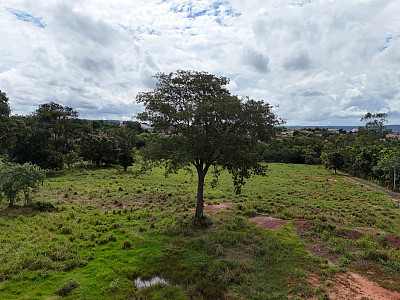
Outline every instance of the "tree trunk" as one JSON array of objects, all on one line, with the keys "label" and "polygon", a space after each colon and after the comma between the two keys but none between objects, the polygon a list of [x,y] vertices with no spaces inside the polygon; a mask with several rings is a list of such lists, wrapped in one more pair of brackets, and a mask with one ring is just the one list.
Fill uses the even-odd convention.
[{"label": "tree trunk", "polygon": [[203,194],[204,183],[205,175],[202,170],[198,170],[198,180],[197,199],[197,203],[195,217],[198,219],[202,219],[203,217],[203,209],[204,205]]},{"label": "tree trunk", "polygon": [[14,195],[9,195],[8,199],[9,197],[9,207],[13,207],[14,205],[14,201],[15,197],[12,196]]}]

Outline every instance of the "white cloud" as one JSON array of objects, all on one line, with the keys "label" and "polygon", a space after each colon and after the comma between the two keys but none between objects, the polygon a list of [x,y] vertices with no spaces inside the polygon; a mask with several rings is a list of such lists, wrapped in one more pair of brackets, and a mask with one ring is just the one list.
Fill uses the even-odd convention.
[{"label": "white cloud", "polygon": [[0,90],[7,92],[14,113],[25,114],[34,111],[41,102],[54,101],[77,108],[83,118],[128,118],[143,107],[133,104],[136,94],[153,88],[155,83],[151,76],[158,72],[171,72],[181,69],[202,70],[232,79],[229,87],[234,94],[265,100],[279,107],[274,111],[293,125],[354,124],[366,112],[388,111],[390,123],[400,123],[399,103],[400,99],[400,47],[399,20],[400,3],[395,0],[326,1],[322,0],[218,0],[179,0],[51,1],[14,0],[0,6],[0,34],[2,41],[0,48]]}]

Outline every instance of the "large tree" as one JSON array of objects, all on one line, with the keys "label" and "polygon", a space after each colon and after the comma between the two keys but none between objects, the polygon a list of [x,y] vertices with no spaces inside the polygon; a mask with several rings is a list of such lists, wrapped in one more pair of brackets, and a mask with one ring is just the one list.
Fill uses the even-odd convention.
[{"label": "large tree", "polygon": [[19,121],[24,122],[26,126],[23,131],[19,132],[15,135],[15,140],[10,150],[10,157],[16,162],[20,163],[31,162],[45,169],[62,169],[64,162],[64,156],[76,150],[78,137],[87,135],[91,130],[90,126],[83,121],[77,119],[78,113],[70,107],[65,106],[52,102],[40,105],[38,109],[30,116],[19,118]]},{"label": "large tree", "polygon": [[215,76],[206,72],[184,71],[169,74],[159,73],[154,76],[158,81],[154,90],[138,94],[137,101],[144,104],[146,108],[145,112],[138,115],[139,120],[150,121],[156,131],[163,133],[163,137],[158,141],[149,144],[143,152],[146,159],[156,161],[160,161],[166,165],[166,170],[170,172],[193,165],[196,169],[198,178],[196,218],[203,218],[203,192],[205,177],[211,166],[217,169],[213,174],[218,174],[218,168],[227,169],[232,175],[236,192],[240,192],[240,188],[252,174],[265,175],[266,165],[260,163],[256,152],[258,141],[268,141],[274,133],[274,125],[279,124],[279,120],[271,111],[271,106],[267,103],[246,98],[241,99],[236,96],[231,95],[226,86],[229,82],[228,78]]}]

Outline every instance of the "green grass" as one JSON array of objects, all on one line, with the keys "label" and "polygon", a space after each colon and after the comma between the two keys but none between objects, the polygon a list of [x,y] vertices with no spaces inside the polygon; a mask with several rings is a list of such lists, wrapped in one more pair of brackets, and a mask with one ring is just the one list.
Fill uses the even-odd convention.
[{"label": "green grass", "polygon": [[[323,295],[337,270],[326,264],[326,260],[317,258],[307,252],[305,240],[297,235],[291,223],[279,230],[273,231],[258,228],[255,223],[248,220],[251,216],[264,215],[282,218],[290,221],[297,218],[341,224],[347,228],[358,226],[373,227],[392,234],[400,235],[399,204],[382,193],[349,181],[318,166],[271,164],[267,176],[250,178],[240,195],[234,195],[229,173],[222,172],[218,187],[211,189],[211,174],[206,178],[205,203],[236,202],[236,208],[208,215],[207,226],[195,226],[191,218],[194,212],[197,183],[194,175],[181,172],[165,177],[162,169],[156,169],[146,174],[136,175],[134,166],[126,173],[119,168],[86,170],[82,169],[65,170],[50,174],[33,201],[50,202],[56,207],[55,211],[42,212],[29,207],[7,208],[4,204],[0,217],[0,299],[131,299],[223,299],[285,299],[296,296],[302,298]],[[357,241],[349,241],[325,230],[311,231],[309,241],[324,241],[332,252],[341,254],[341,265],[346,267],[360,260],[374,266],[383,274],[393,274],[399,267],[399,251],[384,245],[384,241],[369,236]],[[139,276],[146,279],[159,275],[169,281],[170,285],[158,285],[138,291],[133,282]],[[309,279],[310,273],[319,280],[319,285],[312,284]]]}]

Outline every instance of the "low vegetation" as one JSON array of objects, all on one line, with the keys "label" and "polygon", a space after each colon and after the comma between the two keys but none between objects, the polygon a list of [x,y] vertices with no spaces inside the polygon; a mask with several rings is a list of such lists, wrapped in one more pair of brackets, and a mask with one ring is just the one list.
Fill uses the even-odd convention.
[{"label": "low vegetation", "polygon": [[[123,299],[258,299],[315,298],[326,299],[328,291],[336,279],[335,274],[349,270],[373,270],[372,276],[386,287],[400,291],[400,251],[390,243],[390,235],[400,236],[400,204],[386,195],[317,166],[282,164],[270,164],[266,177],[254,176],[244,187],[241,194],[235,195],[228,172],[221,172],[218,186],[210,189],[212,177],[206,183],[204,198],[206,204],[232,202],[236,204],[226,210],[206,214],[206,219],[201,223],[193,221],[197,184],[195,176],[182,171],[164,178],[164,169],[157,168],[145,174],[138,173],[140,166],[136,164],[125,172],[120,168],[77,168],[49,173],[48,178],[32,198],[34,205],[9,207],[5,202],[0,212],[0,299],[46,299],[50,298]],[[275,231],[260,228],[248,218],[261,215],[270,216],[287,220],[289,224]],[[135,279],[149,280],[157,276],[164,281],[143,289],[136,288]],[[299,232],[296,219],[308,220],[309,228]],[[355,227],[375,228],[379,234],[362,232]],[[325,248],[324,254],[314,250]],[[335,266],[328,264],[328,259],[334,262]]]}]

